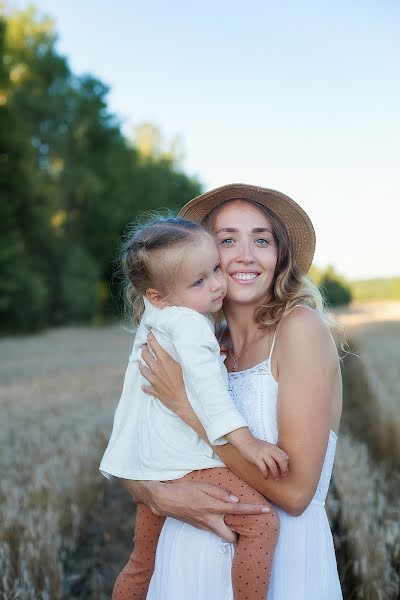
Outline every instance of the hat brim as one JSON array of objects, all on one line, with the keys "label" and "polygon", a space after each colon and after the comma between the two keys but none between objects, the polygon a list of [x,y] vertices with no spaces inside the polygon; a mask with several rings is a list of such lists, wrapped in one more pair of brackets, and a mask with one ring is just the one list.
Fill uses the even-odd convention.
[{"label": "hat brim", "polygon": [[229,184],[209,191],[196,197],[183,206],[179,213],[181,217],[197,222],[202,223],[206,217],[214,208],[227,201],[237,199],[254,201],[268,208],[279,217],[286,229],[292,245],[292,249],[298,266],[302,272],[307,273],[312,263],[316,241],[314,228],[306,212],[292,199],[279,191],[246,184]]}]

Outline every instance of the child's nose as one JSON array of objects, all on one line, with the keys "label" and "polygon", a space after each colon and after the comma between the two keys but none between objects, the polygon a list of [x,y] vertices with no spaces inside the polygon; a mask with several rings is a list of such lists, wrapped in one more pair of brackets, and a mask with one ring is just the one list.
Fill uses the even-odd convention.
[{"label": "child's nose", "polygon": [[212,291],[216,291],[222,286],[222,282],[221,282],[220,278],[214,275],[212,282]]}]

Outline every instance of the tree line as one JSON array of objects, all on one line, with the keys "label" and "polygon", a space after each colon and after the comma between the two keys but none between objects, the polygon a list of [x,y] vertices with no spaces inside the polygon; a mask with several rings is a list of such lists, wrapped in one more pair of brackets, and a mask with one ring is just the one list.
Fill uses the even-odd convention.
[{"label": "tree line", "polygon": [[34,8],[4,13],[0,17],[0,173],[1,180],[0,225],[0,318],[2,331],[33,331],[51,325],[73,322],[100,320],[116,314],[115,295],[116,290],[112,277],[124,227],[143,210],[166,208],[174,210],[201,191],[199,183],[181,172],[172,153],[150,148],[154,130],[144,128],[143,152],[123,135],[120,122],[107,108],[107,86],[91,75],[78,77],[71,70],[66,59],[56,49],[56,34],[51,20],[40,16]]},{"label": "tree line", "polygon": [[101,322],[118,314],[118,284],[113,277],[122,234],[127,224],[144,210],[177,209],[201,191],[199,182],[185,174],[179,167],[177,144],[163,150],[158,130],[151,126],[142,127],[134,143],[123,134],[121,124],[107,106],[107,85],[91,75],[78,76],[72,72],[67,60],[56,49],[57,37],[53,22],[30,7],[25,10],[1,12],[0,19],[0,326],[2,332],[30,332],[49,326],[75,322]]}]

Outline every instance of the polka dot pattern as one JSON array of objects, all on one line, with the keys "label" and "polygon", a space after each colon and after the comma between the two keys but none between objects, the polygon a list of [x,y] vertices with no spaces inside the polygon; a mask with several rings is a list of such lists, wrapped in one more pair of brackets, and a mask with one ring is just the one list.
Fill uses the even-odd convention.
[{"label": "polka dot pattern", "polygon": [[154,567],[156,550],[159,536],[165,519],[152,513],[148,507],[142,504],[137,504],[137,508],[135,526],[134,549],[127,564],[119,575],[115,583],[112,596],[112,600],[145,600]]},{"label": "polka dot pattern", "polygon": [[[270,512],[254,515],[225,515],[225,523],[238,534],[232,566],[232,582],[235,600],[264,600],[267,595],[272,566],[272,560],[279,533],[279,517],[272,507]],[[164,522],[164,518],[153,514],[147,506],[138,503],[135,529],[134,550],[127,564],[117,578],[113,591],[112,600],[145,600],[153,570],[158,539]],[[236,476],[227,467],[195,471],[188,474],[183,479],[196,482],[204,482],[223,487],[233,494],[239,497],[241,502],[268,505],[264,497]],[[178,483],[182,480],[174,480],[171,484]]]}]

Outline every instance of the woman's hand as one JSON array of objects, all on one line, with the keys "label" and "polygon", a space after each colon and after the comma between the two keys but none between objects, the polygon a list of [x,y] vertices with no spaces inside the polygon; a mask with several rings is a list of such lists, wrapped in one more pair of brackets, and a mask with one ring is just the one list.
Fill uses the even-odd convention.
[{"label": "woman's hand", "polygon": [[198,528],[213,531],[228,542],[235,542],[237,535],[224,523],[224,514],[258,514],[267,512],[268,508],[264,505],[239,503],[239,498],[231,494],[223,488],[208,484],[182,481],[176,481],[171,484],[152,481],[134,481],[122,479],[122,484],[135,501],[148,505],[154,514],[176,518]]},{"label": "woman's hand", "polygon": [[181,481],[172,483],[158,483],[147,490],[147,502],[153,513],[164,516],[170,516],[199,528],[214,532],[228,542],[232,543],[236,541],[236,535],[224,522],[224,514],[258,514],[270,511],[265,505],[239,503],[239,498],[230,494],[227,490],[210,484]]},{"label": "woman's hand", "polygon": [[139,368],[142,375],[146,378],[150,385],[146,385],[142,386],[143,391],[158,398],[164,405],[176,414],[180,416],[187,413],[191,408],[186,396],[181,366],[159,345],[154,335],[150,332],[148,335],[148,341],[147,346],[143,346],[142,353],[142,357],[147,366],[139,364]]}]

